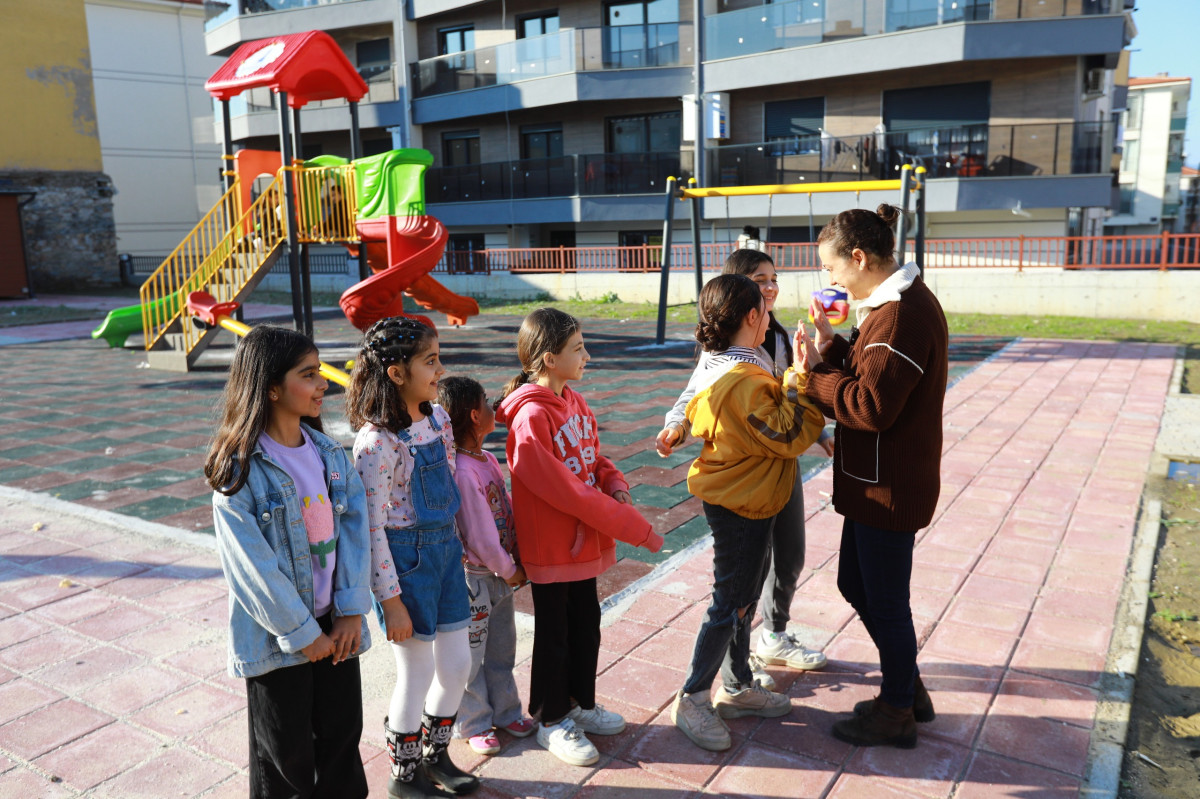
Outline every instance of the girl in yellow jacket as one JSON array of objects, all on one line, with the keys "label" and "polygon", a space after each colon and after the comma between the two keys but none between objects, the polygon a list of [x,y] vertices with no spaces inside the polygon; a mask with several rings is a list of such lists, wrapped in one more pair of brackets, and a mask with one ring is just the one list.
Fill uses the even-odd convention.
[{"label": "girl in yellow jacket", "polygon": [[[791,711],[787,696],[769,691],[754,681],[748,661],[751,625],[768,562],[770,536],[775,517],[789,499],[795,479],[796,458],[815,442],[823,429],[824,417],[804,396],[803,355],[807,342],[798,331],[794,349],[801,359],[778,380],[759,365],[754,351],[763,341],[770,319],[759,287],[746,276],[726,274],[714,278],[701,290],[696,338],[711,357],[705,359],[695,380],[698,390],[685,409],[692,435],[703,439],[702,452],[688,471],[689,492],[700,498],[714,541],[714,586],[708,612],[698,634],[686,681],[672,708],[672,720],[696,745],[716,752],[732,745],[725,719],[743,716],[779,717]],[[723,683],[710,701],[710,689],[719,669]]]}]

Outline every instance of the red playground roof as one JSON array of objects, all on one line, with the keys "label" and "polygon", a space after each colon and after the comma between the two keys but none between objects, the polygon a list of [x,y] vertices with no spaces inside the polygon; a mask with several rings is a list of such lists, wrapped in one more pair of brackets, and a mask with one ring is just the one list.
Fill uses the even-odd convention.
[{"label": "red playground roof", "polygon": [[242,44],[205,84],[206,90],[218,100],[228,100],[251,88],[267,87],[276,92],[286,92],[289,107],[300,108],[312,101],[339,98],[358,101],[368,92],[368,86],[334,40],[326,33],[320,30],[263,39]]}]

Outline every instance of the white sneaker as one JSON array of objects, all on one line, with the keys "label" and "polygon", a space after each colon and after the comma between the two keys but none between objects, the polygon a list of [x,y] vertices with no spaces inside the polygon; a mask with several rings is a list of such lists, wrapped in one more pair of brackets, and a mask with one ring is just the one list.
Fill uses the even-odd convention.
[{"label": "white sneaker", "polygon": [[814,670],[823,668],[828,661],[822,651],[805,648],[792,634],[785,632],[779,633],[763,630],[756,651],[757,656],[763,663],[771,665],[782,665],[801,670]]},{"label": "white sneaker", "polygon": [[749,653],[748,662],[755,682],[767,689],[773,691],[776,686],[774,679],[766,670],[766,664],[754,653]]},{"label": "white sneaker", "polygon": [[567,715],[574,721],[575,725],[587,733],[602,735],[616,735],[625,730],[626,723],[622,716],[605,708],[598,703],[591,709],[585,709],[576,705]]},{"label": "white sneaker", "polygon": [[685,696],[681,690],[677,695],[671,709],[671,717],[676,726],[697,746],[710,751],[723,751],[729,749],[732,743],[728,727],[718,715],[706,691]]},{"label": "white sneaker", "polygon": [[773,718],[787,715],[791,710],[790,700],[786,695],[769,691],[760,685],[756,684],[735,692],[730,692],[723,686],[719,687],[712,701],[716,713],[723,719],[739,718],[746,716],[756,716],[766,718]]},{"label": "white sneaker", "polygon": [[564,762],[571,765],[584,766],[596,763],[599,758],[599,752],[569,716],[553,726],[539,725],[537,735],[538,743]]}]

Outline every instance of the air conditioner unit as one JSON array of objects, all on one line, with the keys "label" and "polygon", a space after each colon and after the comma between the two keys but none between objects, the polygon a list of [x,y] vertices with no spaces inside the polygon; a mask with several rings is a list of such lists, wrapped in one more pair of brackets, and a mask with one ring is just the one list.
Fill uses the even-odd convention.
[{"label": "air conditioner unit", "polygon": [[1084,94],[1104,94],[1106,69],[1097,67],[1086,70],[1084,80]]}]

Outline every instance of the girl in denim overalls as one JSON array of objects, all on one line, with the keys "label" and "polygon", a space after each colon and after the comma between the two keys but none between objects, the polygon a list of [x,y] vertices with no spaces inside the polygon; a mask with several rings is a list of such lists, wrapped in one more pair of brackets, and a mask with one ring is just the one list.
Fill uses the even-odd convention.
[{"label": "girl in denim overalls", "polygon": [[237,346],[223,400],[222,419],[205,461],[204,476],[215,492],[212,499],[219,555],[229,588],[229,669],[232,676],[245,678],[249,723],[249,778],[251,799],[298,796],[353,799],[367,797],[368,788],[358,748],[362,726],[361,683],[357,655],[370,645],[364,617],[371,606],[369,537],[363,486],[342,445],[322,434],[319,415],[328,384],[320,374],[317,350],[310,338],[280,327],[256,326]]},{"label": "girl in denim overalls", "polygon": [[355,463],[366,487],[372,556],[372,586],[379,620],[393,646],[399,675],[384,724],[392,770],[387,793],[399,799],[469,793],[478,788],[479,780],[455,767],[446,749],[471,666],[468,632],[468,599],[462,564],[463,550],[453,523],[461,501],[453,476],[454,442],[449,416],[434,403],[442,368],[436,331],[414,320],[400,317],[381,320],[366,331],[351,378],[346,405],[350,423],[359,429],[354,446]]}]

